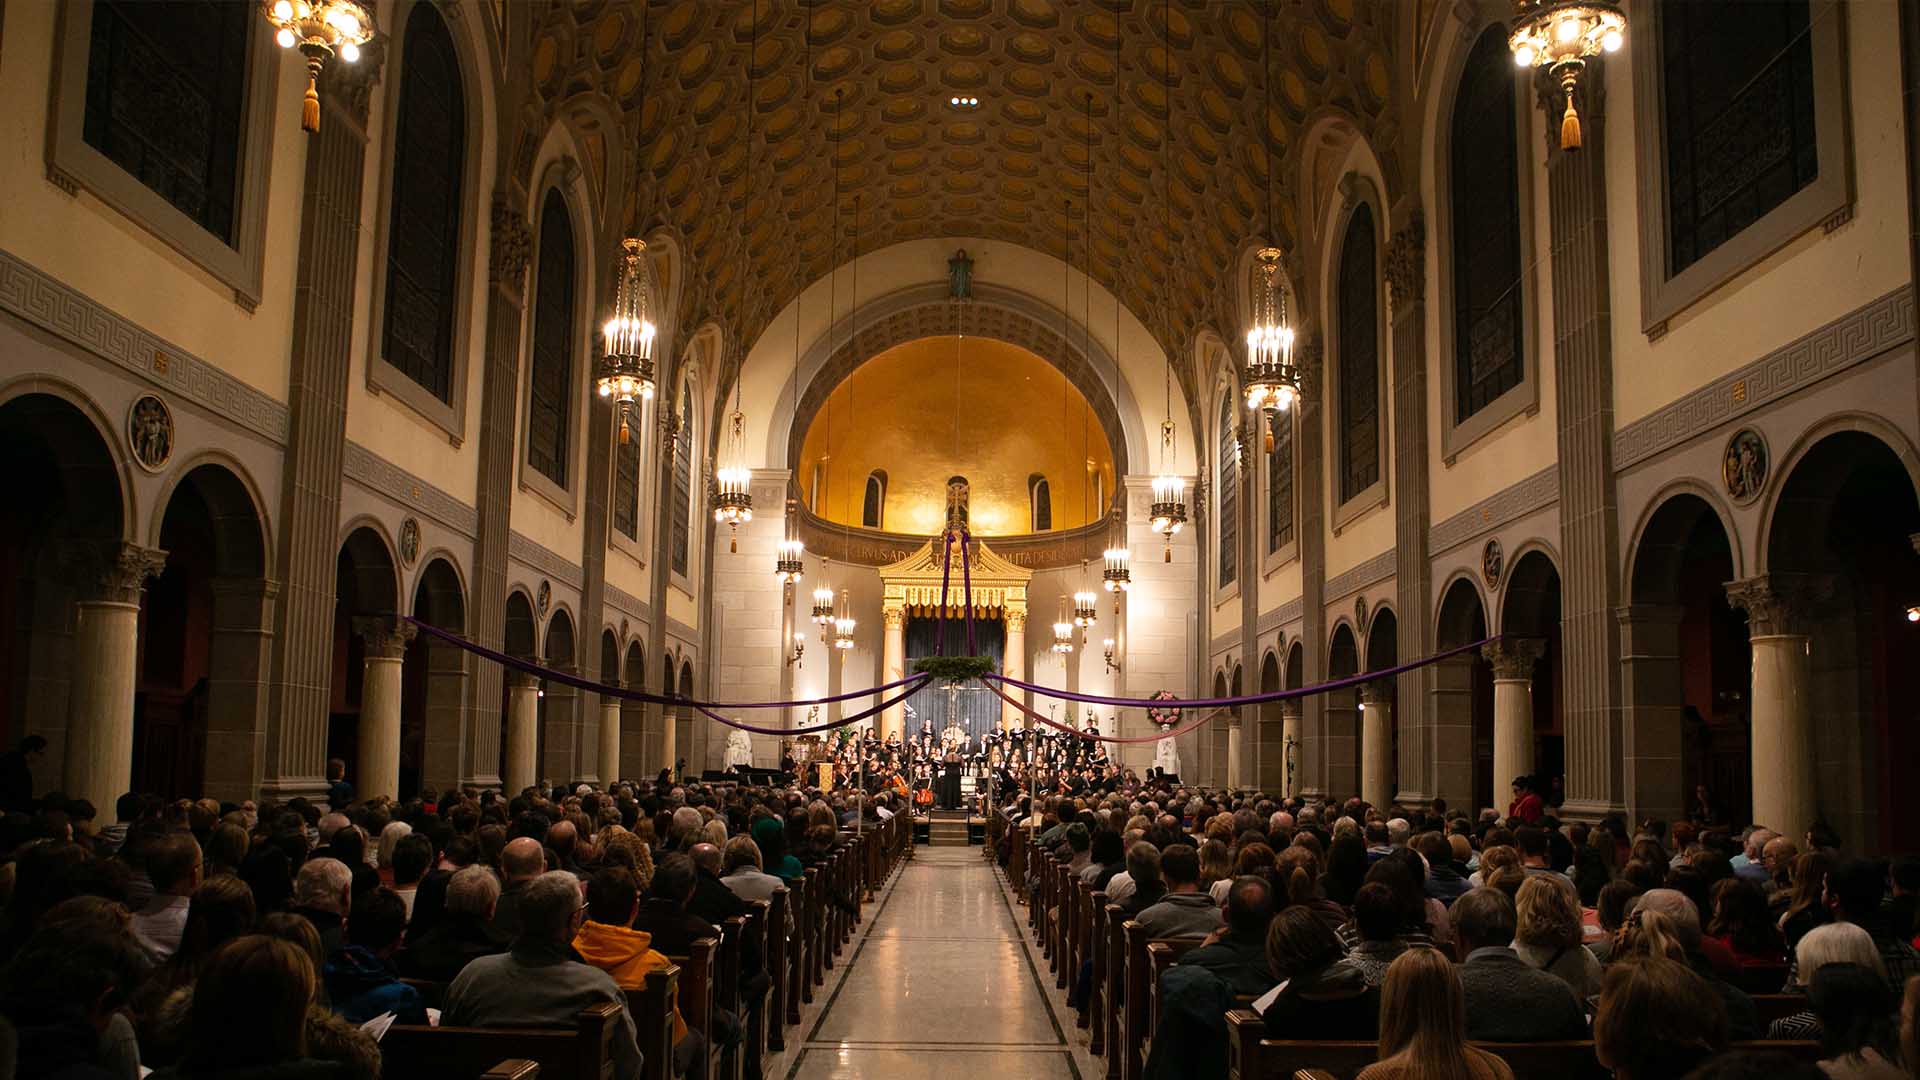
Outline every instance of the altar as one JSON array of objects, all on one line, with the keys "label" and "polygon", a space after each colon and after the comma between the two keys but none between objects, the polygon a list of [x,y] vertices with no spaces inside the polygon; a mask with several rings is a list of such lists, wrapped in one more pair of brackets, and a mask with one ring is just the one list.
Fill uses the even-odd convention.
[{"label": "altar", "polygon": [[[991,655],[997,642],[1002,658],[999,672],[1011,678],[1025,678],[1028,571],[998,556],[979,538],[971,540],[969,573],[963,575],[961,541],[934,537],[906,558],[878,569],[883,585],[882,605],[884,632],[882,680],[889,683],[908,675],[907,632],[909,621],[946,619],[946,656],[965,652],[966,580],[970,576],[972,613],[976,624],[976,647],[982,655]],[[1020,726],[1023,718],[1015,707],[976,689],[968,698],[967,727],[976,722],[993,723],[996,714],[1000,728]],[[888,707],[880,717],[882,738],[895,733],[907,737],[904,702]],[[945,711],[945,693],[932,686],[914,695],[915,712],[925,721],[924,707]],[[976,705],[984,695],[998,707]],[[944,714],[934,731],[944,728]],[[984,732],[972,732],[976,742]]]}]

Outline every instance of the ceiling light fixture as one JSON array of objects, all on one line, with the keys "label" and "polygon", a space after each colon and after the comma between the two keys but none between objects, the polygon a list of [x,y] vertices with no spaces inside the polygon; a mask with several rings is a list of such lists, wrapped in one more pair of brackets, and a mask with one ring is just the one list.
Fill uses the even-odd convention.
[{"label": "ceiling light fixture", "polygon": [[310,133],[318,133],[320,120],[317,78],[327,61],[336,56],[345,63],[353,63],[359,59],[361,47],[373,39],[373,20],[362,6],[352,0],[275,0],[265,6],[266,18],[276,29],[276,42],[283,48],[297,48],[306,57],[309,79],[303,102],[302,129]]},{"label": "ceiling light fixture", "polygon": [[[747,351],[740,349],[738,366],[733,373],[734,407],[730,417],[711,502],[715,521],[728,525],[730,532],[729,553],[738,553],[737,528],[752,521],[753,501],[750,489],[751,471],[747,466],[741,400]],[[748,206],[752,205],[754,170],[756,159],[754,143],[754,110],[758,31],[758,6],[752,9],[753,24],[746,61],[748,91],[744,101],[747,172],[745,183]],[[751,245],[746,211],[743,207],[740,224],[740,243],[743,250]],[[742,290],[742,320],[751,293]]]},{"label": "ceiling light fixture", "polygon": [[[790,607],[804,570],[804,544],[799,535],[799,520],[797,479],[789,479],[783,525],[783,538],[777,549],[775,573],[783,586],[783,605]],[[789,411],[797,409],[801,340],[801,296],[797,294],[793,302],[794,322],[793,359],[789,391]],[[811,37],[813,4],[809,2],[804,33],[802,106],[811,120]],[[804,294],[804,279],[800,287]]]},{"label": "ceiling light fixture", "polygon": [[615,270],[616,287],[612,314],[603,327],[604,354],[597,366],[595,381],[598,395],[611,401],[619,421],[619,440],[623,445],[631,440],[630,423],[640,401],[651,401],[656,391],[652,353],[657,330],[648,317],[652,284],[644,242],[636,237],[622,240],[622,251]]},{"label": "ceiling light fixture", "polygon": [[1565,151],[1579,150],[1583,141],[1574,97],[1577,85],[1589,59],[1619,50],[1624,45],[1628,19],[1619,5],[1607,0],[1515,0],[1516,15],[1508,44],[1518,67],[1544,69],[1550,79],[1558,84],[1566,101],[1560,136],[1560,148]]},{"label": "ceiling light fixture", "polygon": [[1285,412],[1301,394],[1301,376],[1291,357],[1295,334],[1289,319],[1286,291],[1279,264],[1284,252],[1278,247],[1273,208],[1274,174],[1271,145],[1267,130],[1273,110],[1271,69],[1271,27],[1278,0],[1270,0],[1267,17],[1263,22],[1263,73],[1265,108],[1258,131],[1266,168],[1266,230],[1270,243],[1257,251],[1260,277],[1255,289],[1253,323],[1246,336],[1247,350],[1242,377],[1243,391],[1248,408],[1259,413],[1263,421],[1265,450],[1270,453],[1276,448],[1275,428],[1281,412]]},{"label": "ceiling light fixture", "polygon": [[[1174,471],[1176,460],[1176,427],[1171,415],[1172,352],[1171,281],[1163,277],[1162,286],[1164,373],[1165,411],[1162,426],[1160,472],[1153,478],[1153,499],[1150,522],[1153,531],[1167,537],[1163,560],[1170,564],[1172,539],[1181,529],[1188,517],[1184,498],[1184,478]],[[1163,124],[1163,225],[1169,263],[1175,250],[1171,226],[1171,84],[1172,39],[1170,25],[1170,6],[1163,0],[1163,100],[1169,102],[1168,115]]]}]

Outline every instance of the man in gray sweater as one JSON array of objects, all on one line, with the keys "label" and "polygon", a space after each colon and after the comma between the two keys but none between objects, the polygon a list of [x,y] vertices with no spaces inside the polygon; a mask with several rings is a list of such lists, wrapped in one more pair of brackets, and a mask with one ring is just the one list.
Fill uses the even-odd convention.
[{"label": "man in gray sweater", "polygon": [[1149,938],[1204,937],[1223,925],[1222,913],[1209,894],[1198,890],[1199,866],[1196,849],[1186,844],[1171,844],[1161,853],[1161,873],[1168,890],[1161,901],[1144,909],[1134,918],[1145,930]]},{"label": "man in gray sweater", "polygon": [[570,946],[584,915],[579,881],[571,872],[555,871],[542,874],[526,884],[520,899],[520,931],[508,953],[478,958],[468,963],[448,989],[442,1022],[445,1026],[571,1028],[582,1010],[606,1001],[620,1005],[620,1015],[610,1044],[616,1080],[640,1080],[643,1060],[624,994],[609,973],[571,958]]},{"label": "man in gray sweater", "polygon": [[1482,886],[1460,896],[1449,912],[1460,960],[1458,971],[1464,990],[1468,1039],[1481,1041],[1524,1042],[1583,1039],[1589,1036],[1583,1007],[1568,982],[1527,965],[1510,946],[1517,926],[1514,903],[1501,890]]}]

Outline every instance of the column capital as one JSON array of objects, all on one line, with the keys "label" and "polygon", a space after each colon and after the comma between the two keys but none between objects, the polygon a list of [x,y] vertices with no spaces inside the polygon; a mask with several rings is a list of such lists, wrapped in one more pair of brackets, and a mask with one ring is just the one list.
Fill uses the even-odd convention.
[{"label": "column capital", "polygon": [[1282,719],[1300,719],[1303,715],[1303,709],[1302,698],[1290,698],[1279,702]]},{"label": "column capital", "polygon": [[1007,630],[1024,632],[1027,615],[1026,611],[1015,611],[1009,610],[1004,613],[1004,618]]},{"label": "column capital", "polygon": [[904,608],[898,605],[888,604],[883,609],[883,625],[888,631],[901,630],[904,626],[906,615]]},{"label": "column capital", "polygon": [[1747,614],[1750,638],[1784,635],[1805,635],[1806,623],[1816,606],[1832,594],[1832,579],[1822,575],[1775,573],[1726,583],[1729,604]]},{"label": "column capital", "polygon": [[1392,680],[1383,678],[1362,683],[1359,688],[1360,701],[1364,705],[1392,705],[1394,698],[1394,688]]},{"label": "column capital", "polygon": [[168,552],[121,541],[78,542],[64,549],[61,556],[83,601],[137,603],[148,581],[163,572]]},{"label": "column capital", "polygon": [[365,641],[367,658],[402,659],[408,645],[416,635],[416,628],[412,623],[388,616],[357,616],[352,619],[352,630]]},{"label": "column capital", "polygon": [[489,277],[491,282],[518,297],[524,285],[524,273],[531,256],[532,233],[526,216],[506,198],[497,198],[492,204],[490,214],[491,235],[489,254]]},{"label": "column capital", "polygon": [[1482,646],[1482,656],[1493,666],[1495,679],[1530,680],[1536,663],[1545,655],[1545,640],[1537,638],[1504,638]]},{"label": "column capital", "polygon": [[1396,314],[1410,309],[1412,305],[1424,299],[1425,283],[1425,229],[1423,211],[1416,205],[1408,216],[1406,225],[1394,234],[1386,249],[1385,273],[1390,289],[1392,304]]},{"label": "column capital", "polygon": [[538,689],[540,681],[539,677],[527,672],[511,669],[505,673],[506,684],[511,689]]}]

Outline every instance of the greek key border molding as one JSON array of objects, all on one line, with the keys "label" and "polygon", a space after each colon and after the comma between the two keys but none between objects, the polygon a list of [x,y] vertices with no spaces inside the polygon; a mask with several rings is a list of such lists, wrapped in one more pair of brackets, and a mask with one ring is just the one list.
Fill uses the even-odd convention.
[{"label": "greek key border molding", "polygon": [[1480,501],[1430,528],[1428,540],[1429,556],[1433,557],[1473,540],[1510,522],[1556,503],[1559,496],[1558,467],[1556,463]]},{"label": "greek key border molding", "polygon": [[145,329],[11,253],[0,248],[0,310],[7,311],[170,392],[229,419],[278,445],[285,446],[290,428],[287,405]]},{"label": "greek key border molding", "polygon": [[554,580],[578,590],[583,587],[584,573],[581,567],[567,560],[517,531],[510,531],[508,553],[510,559],[516,560]]},{"label": "greek key border molding", "polygon": [[1726,423],[1912,339],[1916,335],[1912,290],[1905,285],[1718,379],[1613,433],[1613,454],[1616,472],[1701,436]]},{"label": "greek key border molding", "polygon": [[605,583],[604,588],[604,595],[603,599],[605,606],[626,615],[632,619],[640,621],[650,621],[650,608],[648,604],[629,593],[610,583]]},{"label": "greek key border molding", "polygon": [[345,444],[342,467],[343,477],[429,516],[470,540],[478,537],[478,510],[462,502],[452,494],[392,463],[349,439]]},{"label": "greek key border molding", "polygon": [[1380,554],[1327,581],[1323,590],[1323,603],[1329,605],[1365,587],[1393,576],[1397,567],[1397,549],[1390,548]]}]

